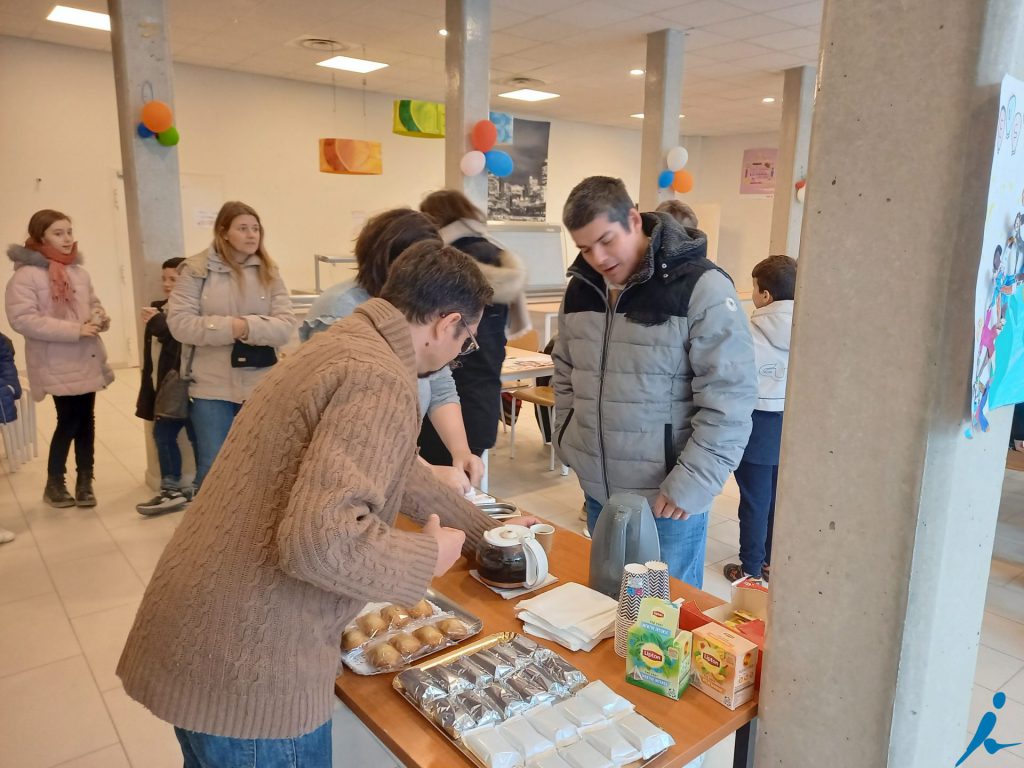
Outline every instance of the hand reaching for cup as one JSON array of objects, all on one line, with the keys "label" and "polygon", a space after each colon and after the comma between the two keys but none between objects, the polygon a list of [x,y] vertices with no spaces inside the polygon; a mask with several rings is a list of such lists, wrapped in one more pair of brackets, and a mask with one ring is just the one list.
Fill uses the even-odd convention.
[{"label": "hand reaching for cup", "polygon": [[433,536],[437,542],[438,550],[438,557],[434,572],[435,577],[440,576],[447,572],[461,556],[463,545],[465,541],[465,533],[460,530],[441,526],[439,518],[436,514],[431,514],[423,528],[423,533]]}]

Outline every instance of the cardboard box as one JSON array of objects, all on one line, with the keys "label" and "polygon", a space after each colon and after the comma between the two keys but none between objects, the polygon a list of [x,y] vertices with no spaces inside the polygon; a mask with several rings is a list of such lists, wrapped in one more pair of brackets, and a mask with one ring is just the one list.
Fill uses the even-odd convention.
[{"label": "cardboard box", "polygon": [[693,643],[691,685],[730,709],[735,709],[753,698],[755,674],[758,656],[758,648],[754,643],[716,623],[711,622],[695,630],[692,634]]},{"label": "cardboard box", "polygon": [[630,629],[626,662],[626,679],[629,683],[672,699],[677,700],[690,682],[692,634],[688,631],[679,629],[679,607],[671,602],[647,596],[641,602],[637,623]]}]

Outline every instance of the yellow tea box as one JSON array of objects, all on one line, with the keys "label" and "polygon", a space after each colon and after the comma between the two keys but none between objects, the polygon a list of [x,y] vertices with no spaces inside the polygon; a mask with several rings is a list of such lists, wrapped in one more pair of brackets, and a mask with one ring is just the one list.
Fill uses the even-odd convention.
[{"label": "yellow tea box", "polygon": [[758,649],[754,643],[716,623],[709,623],[693,631],[692,656],[692,685],[730,709],[735,709],[753,698]]},{"label": "yellow tea box", "polygon": [[692,637],[689,631],[679,629],[679,607],[668,601],[648,596],[641,601],[637,623],[629,630],[626,663],[626,682],[677,700],[690,682],[690,652]]}]

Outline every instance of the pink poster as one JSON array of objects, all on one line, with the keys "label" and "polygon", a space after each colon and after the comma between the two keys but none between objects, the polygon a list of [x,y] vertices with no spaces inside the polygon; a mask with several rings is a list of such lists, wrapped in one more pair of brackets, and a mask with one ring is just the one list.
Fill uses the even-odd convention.
[{"label": "pink poster", "polygon": [[776,163],[778,150],[774,148],[745,149],[743,160],[740,194],[772,195],[774,191]]}]

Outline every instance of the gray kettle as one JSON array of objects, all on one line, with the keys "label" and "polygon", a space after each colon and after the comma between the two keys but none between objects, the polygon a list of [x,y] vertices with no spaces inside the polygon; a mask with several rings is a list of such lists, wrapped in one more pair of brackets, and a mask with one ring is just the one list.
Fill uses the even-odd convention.
[{"label": "gray kettle", "polygon": [[601,511],[592,534],[589,580],[589,587],[618,600],[624,565],[631,563],[641,563],[660,559],[660,543],[654,516],[647,499],[641,495],[629,493],[613,494]]}]

